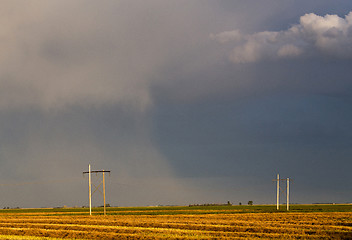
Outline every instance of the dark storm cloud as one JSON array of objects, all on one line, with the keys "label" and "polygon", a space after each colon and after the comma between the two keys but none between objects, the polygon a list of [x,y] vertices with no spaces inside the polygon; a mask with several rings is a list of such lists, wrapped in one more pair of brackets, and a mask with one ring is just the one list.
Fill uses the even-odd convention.
[{"label": "dark storm cloud", "polygon": [[[1,135],[1,179],[11,182],[42,181],[47,178],[60,179],[80,175],[87,167],[88,163],[92,163],[94,168],[103,168],[111,170],[119,181],[114,186],[119,187],[120,182],[127,182],[126,199],[114,200],[126,204],[155,204],[164,201],[180,201],[182,190],[173,178],[167,162],[151,140],[147,112],[152,105],[149,88],[154,75],[165,62],[187,51],[198,42],[198,36],[193,33],[203,28],[198,21],[210,22],[204,18],[197,20],[200,15],[209,11],[207,6],[202,7],[194,3],[181,2],[145,1],[124,2],[106,1],[99,3],[92,1],[45,1],[25,2],[7,1],[2,3],[1,62],[0,73],[0,108],[2,116]],[[79,193],[81,185],[76,182],[71,184],[70,190],[60,185],[42,192],[40,187],[31,186],[33,193],[31,200],[23,200],[22,205],[48,206],[52,204],[52,199],[59,199],[59,195],[68,191]],[[80,194],[63,194],[62,204],[73,204],[74,199],[86,199]],[[12,199],[19,195],[4,194],[2,201],[10,204]],[[141,198],[140,189],[147,192]],[[153,190],[155,186],[159,186],[156,194]],[[43,195],[40,201],[36,195]],[[161,180],[165,185],[158,184]],[[206,39],[207,32],[202,39]]]},{"label": "dark storm cloud", "polygon": [[[86,205],[86,181],[81,174],[91,162],[94,168],[112,170],[112,175],[108,183],[108,193],[112,205],[183,204],[190,203],[240,201],[271,202],[274,195],[271,180],[278,172],[297,179],[297,201],[316,201],[313,194],[323,197],[324,201],[331,199],[323,191],[332,192],[334,184],[323,190],[317,181],[310,181],[310,185],[320,190],[303,199],[304,193],[312,188],[304,186],[313,171],[316,177],[328,174],[341,177],[336,183],[349,181],[347,172],[351,129],[348,124],[352,114],[349,109],[351,94],[349,51],[342,51],[339,44],[349,47],[349,20],[346,2],[313,1],[266,1],[262,4],[251,1],[43,1],[2,1],[1,15],[0,46],[2,50],[0,58],[0,146],[2,205],[18,206]],[[334,21],[339,23],[322,32],[317,27]],[[336,199],[347,202],[349,194],[339,194]],[[274,35],[277,43],[270,46],[266,43]],[[255,45],[253,57],[246,51]],[[307,35],[312,36],[314,44],[306,39]],[[332,156],[339,165],[331,165]],[[304,48],[299,48],[298,41],[303,41]],[[306,56],[306,52],[313,52],[314,57]],[[347,189],[341,186],[340,192]]]},{"label": "dark storm cloud", "polygon": [[[254,183],[251,187],[253,192],[271,192],[267,185],[261,186],[262,179],[268,179],[277,172],[297,179],[296,188],[301,190],[294,201],[301,202],[321,201],[330,202],[348,201],[350,194],[347,182],[351,181],[348,169],[351,165],[349,158],[351,153],[348,146],[352,143],[352,130],[349,123],[352,115],[350,108],[352,84],[350,80],[351,71],[349,11],[339,9],[340,17],[334,14],[328,9],[319,8],[322,16],[313,13],[305,12],[292,22],[280,23],[284,26],[290,26],[288,30],[272,31],[277,25],[266,26],[271,30],[250,34],[243,34],[247,28],[210,35],[210,39],[217,40],[222,48],[214,47],[232,62],[230,63],[218,56],[216,62],[203,66],[201,71],[177,64],[170,67],[168,80],[153,87],[156,100],[155,129],[155,136],[163,153],[171,159],[171,163],[180,176],[188,177],[190,182],[204,181],[208,176],[217,177],[218,186],[224,186],[224,182],[230,181],[229,189],[235,189],[244,183],[245,187],[251,178]],[[326,176],[340,176],[329,182],[321,181]],[[250,196],[247,191],[241,190],[238,197]],[[270,195],[262,196],[261,201],[270,201]],[[263,26],[258,22],[257,27],[263,30]],[[339,186],[338,194],[332,190]],[[320,190],[311,192],[315,188]]]}]

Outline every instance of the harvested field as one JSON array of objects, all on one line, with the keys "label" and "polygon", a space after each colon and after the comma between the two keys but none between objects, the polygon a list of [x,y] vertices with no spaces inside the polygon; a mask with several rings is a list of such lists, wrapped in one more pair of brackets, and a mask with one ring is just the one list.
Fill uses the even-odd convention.
[{"label": "harvested field", "polygon": [[85,213],[78,211],[41,211],[0,211],[0,239],[16,239],[12,236],[21,236],[25,239],[41,239],[58,239],[62,238],[69,239],[260,239],[352,239],[352,213],[348,211],[342,212],[263,212],[247,213],[235,208],[231,208],[219,210],[210,208],[194,209],[185,207],[181,209],[176,207],[173,212],[171,208],[143,208],[119,209],[111,209],[108,216],[97,215],[89,216]]}]

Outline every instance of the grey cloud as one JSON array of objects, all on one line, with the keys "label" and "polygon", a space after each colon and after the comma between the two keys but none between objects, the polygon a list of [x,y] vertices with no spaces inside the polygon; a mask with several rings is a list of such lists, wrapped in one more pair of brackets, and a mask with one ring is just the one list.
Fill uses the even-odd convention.
[{"label": "grey cloud", "polygon": [[[282,98],[287,94],[323,94],[349,98],[351,92],[350,63],[342,58],[335,62],[300,58],[315,55],[339,56],[335,41],[349,45],[349,28],[344,28],[348,18],[303,16],[301,23],[288,28],[288,24],[297,21],[298,17],[308,12],[323,14],[334,5],[342,14],[351,4],[326,1],[284,1],[266,0],[259,4],[255,0],[238,1],[136,0],[132,1],[54,0],[22,1],[10,0],[1,2],[0,17],[0,139],[1,183],[16,183],[16,187],[1,185],[1,201],[4,206],[23,206],[84,205],[86,201],[87,182],[80,176],[90,162],[94,168],[112,170],[107,198],[114,205],[185,204],[192,202],[212,202],[241,201],[270,202],[270,195],[261,194],[255,182],[265,182],[263,189],[270,191],[271,181],[277,170],[292,177],[297,173],[308,176],[319,156],[306,156],[309,147],[302,146],[307,142],[325,137],[328,141],[349,141],[350,136],[348,104],[342,106],[339,112],[330,111],[326,114],[317,114],[322,117],[341,114],[336,124],[321,124],[318,117],[306,122],[298,112],[292,111],[292,98]],[[242,59],[256,64],[234,64],[225,57],[235,47],[243,47]],[[320,32],[316,27],[325,21],[333,23],[337,26]],[[309,166],[303,170],[295,169],[297,159],[310,161]],[[341,163],[345,162],[350,152],[343,144],[340,156]],[[313,105],[314,113],[327,111],[326,104]],[[331,154],[324,157],[322,171],[326,171]],[[278,94],[276,100],[265,102],[262,97]],[[321,148],[331,151],[317,141],[316,152]],[[38,182],[42,183],[23,186],[21,182]],[[61,184],[52,182],[63,178],[67,181]],[[286,159],[288,155],[291,160],[279,163],[277,159]],[[263,58],[284,60],[263,62]],[[278,122],[287,123],[286,127],[277,127]],[[318,44],[313,45],[319,39],[329,39]],[[249,179],[256,179],[252,184],[247,184]],[[305,98],[301,105],[311,102]],[[291,122],[291,117],[297,118],[297,122]],[[225,31],[234,27],[240,30]],[[276,29],[289,29],[280,32]]]},{"label": "grey cloud", "polygon": [[[14,112],[12,113],[1,111],[1,126],[0,156],[1,163],[0,174],[1,178],[0,188],[3,193],[1,200],[2,206],[39,207],[47,207],[59,205],[80,206],[86,204],[87,178],[82,178],[82,172],[87,170],[88,164],[92,164],[93,169],[103,169],[111,171],[111,176],[108,181],[108,200],[110,204],[122,206],[182,202],[184,197],[191,193],[184,190],[182,184],[174,176],[169,164],[151,139],[148,121],[142,112],[138,114],[118,108],[93,110],[75,107],[55,114],[43,113],[39,111]],[[94,205],[101,205],[101,197],[95,193],[94,198]]]},{"label": "grey cloud", "polygon": [[[211,11],[207,7],[185,1],[166,2],[162,1],[106,1],[102,2],[90,1],[37,1],[33,2],[3,1],[2,6],[0,41],[2,50],[0,58],[0,108],[1,122],[0,133],[2,138],[0,142],[1,180],[16,183],[38,181],[49,178],[60,179],[80,175],[91,162],[95,168],[103,168],[111,170],[116,190],[121,182],[135,186],[124,190],[124,200],[115,190],[110,195],[115,204],[156,204],[162,202],[174,203],[183,201],[184,195],[193,193],[179,194],[183,188],[174,177],[166,158],[161,153],[151,138],[148,111],[153,104],[150,94],[150,87],[156,75],[167,62],[178,58],[198,44],[198,39],[204,40],[207,34],[199,33],[205,37],[199,38],[195,31],[209,32],[202,29],[202,21],[208,22],[207,17],[201,17],[204,11]],[[14,204],[22,206],[52,206],[61,197],[61,204],[73,205],[73,202],[83,202],[86,195],[82,195],[82,185],[76,182],[69,187],[49,184],[46,190],[42,190],[43,185],[31,185],[24,195],[19,193],[25,186],[19,186],[16,193],[1,185],[3,194],[2,203],[12,205],[12,198],[23,199]],[[154,184],[160,181],[166,183],[155,189]],[[182,3],[187,4],[188,8],[184,9]]]},{"label": "grey cloud", "polygon": [[235,30],[231,31],[227,31],[217,34],[216,35],[212,34],[210,36],[211,39],[216,40],[221,43],[225,43],[231,41],[238,41],[242,40],[243,36],[240,32],[239,30]]},{"label": "grey cloud", "polygon": [[[138,111],[145,111],[151,104],[149,89],[155,73],[164,63],[188,50],[198,42],[198,36],[194,34],[195,30],[200,31],[201,27],[200,22],[207,18],[202,16],[202,11],[212,11],[206,6],[200,8],[195,4],[186,2],[142,1],[125,2],[121,1],[106,1],[102,4],[91,1],[36,1],[36,3],[14,3],[7,1],[1,5],[5,14],[0,17],[2,23],[1,40],[2,53],[0,57],[0,88],[4,93],[0,97],[0,109],[33,107],[43,109],[56,109],[74,105],[89,106],[110,105],[119,104],[128,105]],[[181,3],[188,4],[186,10],[181,7]],[[9,97],[5,92],[12,92]],[[199,21],[190,20],[199,18]]]},{"label": "grey cloud", "polygon": [[352,12],[342,18],[336,15],[331,15],[319,16],[313,13],[306,14],[300,18],[300,23],[293,26],[286,30],[277,32],[275,31],[265,31],[247,35],[241,33],[237,30],[219,33],[211,36],[211,38],[216,40],[221,43],[234,42],[235,46],[229,55],[230,60],[236,63],[244,63],[268,60],[269,59],[273,60],[283,58],[288,58],[305,57],[321,55],[330,57],[345,58],[352,58],[351,38],[352,30]]},{"label": "grey cloud", "polygon": [[[197,43],[197,35],[192,34],[198,29],[199,22],[191,20],[200,13],[192,3],[188,4],[189,8],[185,10],[178,2],[150,1],[135,1],[131,2],[115,1],[107,1],[103,3],[92,1],[47,1],[25,2],[6,1],[2,3],[0,20],[2,24],[1,34],[0,79],[0,112],[2,116],[0,132],[2,139],[0,143],[1,179],[16,183],[38,181],[49,178],[54,179],[70,178],[84,171],[88,163],[92,163],[94,168],[103,168],[111,170],[116,184],[136,182],[134,187],[123,189],[124,199],[115,192],[111,193],[112,201],[118,204],[154,204],[157,199],[167,202],[182,201],[182,196],[173,193],[182,191],[181,186],[174,177],[166,159],[151,139],[147,114],[153,103],[150,94],[150,86],[156,73],[170,59],[177,58]],[[13,198],[25,199],[16,204],[30,206],[52,206],[57,202],[52,199],[59,199],[71,206],[79,198],[81,202],[86,198],[82,194],[82,185],[77,180],[68,188],[59,184],[54,186],[49,184],[45,192],[40,188],[44,186],[29,185],[31,190],[23,194],[11,192],[6,186],[3,190],[2,204],[11,204]],[[155,190],[153,185],[161,179],[166,183]],[[25,186],[19,186],[15,188],[21,192]]]}]

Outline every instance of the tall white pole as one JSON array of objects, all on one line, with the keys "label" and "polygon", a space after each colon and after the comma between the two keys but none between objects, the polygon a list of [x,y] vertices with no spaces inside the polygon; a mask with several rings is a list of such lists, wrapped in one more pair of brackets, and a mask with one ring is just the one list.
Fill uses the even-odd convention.
[{"label": "tall white pole", "polygon": [[289,178],[287,178],[287,211],[289,211]]},{"label": "tall white pole", "polygon": [[106,206],[105,191],[105,173],[103,169],[103,193],[104,197],[103,195],[104,199],[104,215],[106,215]]},{"label": "tall white pole", "polygon": [[279,174],[277,174],[277,210],[279,210],[279,198],[280,190],[280,186],[279,182],[280,182]]},{"label": "tall white pole", "polygon": [[91,201],[92,203],[91,199],[92,201],[91,197],[92,199],[91,188],[91,166],[89,163],[89,203],[90,211],[90,215],[92,215],[92,206],[91,206],[92,204]]}]

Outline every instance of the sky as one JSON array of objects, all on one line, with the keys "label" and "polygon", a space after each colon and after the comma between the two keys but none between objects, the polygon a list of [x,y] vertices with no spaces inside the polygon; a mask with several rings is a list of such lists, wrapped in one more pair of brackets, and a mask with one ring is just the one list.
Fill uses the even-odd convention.
[{"label": "sky", "polygon": [[[350,175],[352,147],[352,2],[347,0],[295,0],[263,0],[259,2],[252,0],[167,0],[98,1],[88,0],[35,0],[31,1],[3,0],[0,9],[0,207],[33,207],[88,206],[88,177],[82,174],[91,163],[92,170],[108,170],[112,172],[106,176],[107,202],[113,206],[181,205],[211,203],[233,203],[276,204],[276,185],[273,181],[279,172],[281,178],[291,178],[290,203],[352,203],[352,179]],[[93,195],[93,205],[102,205],[102,196],[96,191]],[[94,184],[99,185],[100,175],[93,175]],[[286,202],[282,192],[281,203]]]}]

